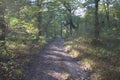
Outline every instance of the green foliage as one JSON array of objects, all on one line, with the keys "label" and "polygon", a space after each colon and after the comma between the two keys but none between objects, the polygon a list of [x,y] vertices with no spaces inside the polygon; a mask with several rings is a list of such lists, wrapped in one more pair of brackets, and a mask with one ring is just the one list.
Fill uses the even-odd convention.
[{"label": "green foliage", "polygon": [[[72,49],[73,53],[77,53],[73,56],[78,56],[78,60],[83,59],[83,62],[87,62],[91,64],[94,70],[96,70],[93,76],[96,78],[101,76],[108,77],[110,71],[111,74],[111,69],[104,71],[103,65],[101,70],[100,63],[101,61],[104,65],[104,61],[109,64],[107,66],[111,66],[116,68],[115,69],[116,71],[119,64],[119,62],[117,62],[119,55],[119,46],[117,42],[119,41],[120,35],[120,9],[119,0],[115,0],[109,4],[107,11],[109,11],[109,15],[105,13],[105,8],[104,4],[107,4],[100,0],[98,14],[100,30],[100,37],[104,40],[101,46],[94,46],[90,45],[91,39],[92,37],[93,39],[94,31],[94,24],[95,16],[94,12],[95,10],[94,3],[95,5],[94,0],[68,0],[70,1],[62,0],[36,0],[40,2],[39,3],[29,0],[0,0],[0,21],[1,20],[5,21],[5,26],[6,24],[7,28],[5,31],[5,39],[4,41],[0,41],[0,80],[22,80],[23,74],[24,74],[24,70],[22,68],[26,63],[30,61],[31,57],[29,56],[34,55],[39,51],[39,48],[41,48],[50,40],[56,38],[60,38],[61,36],[66,39],[72,38],[73,41],[67,42],[73,47],[67,47]],[[82,16],[76,14],[75,12],[78,11],[79,13],[79,8],[84,9],[86,9],[85,10]],[[3,27],[4,26],[0,26],[0,35],[2,35],[3,31],[1,27]],[[110,16],[109,17],[109,28],[108,25],[107,19],[106,15]],[[65,77],[69,77],[68,73]],[[75,39],[73,39],[77,37],[76,36],[80,38]],[[117,73],[114,70],[115,74]],[[100,68],[100,72],[99,70],[98,68]],[[105,78],[109,80],[111,79]],[[1,17],[4,17],[4,19],[2,18]],[[3,22],[0,23],[3,24]],[[71,30],[69,29],[72,28]],[[78,53],[80,52],[81,54]],[[106,68],[106,64],[105,67]]]},{"label": "green foliage", "polygon": [[10,25],[14,25],[18,23],[18,22],[17,18],[13,17],[11,17],[10,21]]}]

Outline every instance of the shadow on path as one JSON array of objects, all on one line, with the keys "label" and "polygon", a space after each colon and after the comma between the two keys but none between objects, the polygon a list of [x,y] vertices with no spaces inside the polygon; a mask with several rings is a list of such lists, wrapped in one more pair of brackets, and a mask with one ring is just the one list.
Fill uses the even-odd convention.
[{"label": "shadow on path", "polygon": [[88,75],[81,69],[80,68],[78,64],[73,59],[67,55],[67,52],[65,52],[64,47],[64,41],[63,39],[59,39],[57,40],[56,40],[48,45],[49,46],[46,46],[44,50],[40,52],[40,53],[37,57],[34,63],[35,64],[30,64],[33,66],[30,70],[28,76],[27,75],[25,80],[85,80],[86,79]]}]

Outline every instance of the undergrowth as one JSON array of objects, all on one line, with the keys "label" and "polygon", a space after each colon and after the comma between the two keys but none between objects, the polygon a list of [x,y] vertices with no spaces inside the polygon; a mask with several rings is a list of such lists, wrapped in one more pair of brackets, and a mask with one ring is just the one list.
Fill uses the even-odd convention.
[{"label": "undergrowth", "polygon": [[6,38],[4,46],[2,41],[1,40],[0,45],[0,80],[24,80],[24,77],[26,72],[25,68],[26,70],[27,65],[35,55],[39,53],[39,51],[42,47],[43,45],[47,43],[43,37],[39,37],[41,38],[39,40],[35,40],[32,36],[31,38],[31,35],[23,34],[17,34],[10,32],[9,33]]},{"label": "undergrowth", "polygon": [[87,68],[89,69],[88,70],[92,71],[91,72],[91,80],[119,80],[120,78],[120,62],[119,62],[120,60],[119,55],[120,57],[119,51],[120,53],[120,44],[117,43],[120,43],[120,40],[118,39],[102,39],[102,44],[98,45],[92,45],[91,43],[92,39],[81,37],[78,38],[70,39],[66,41],[65,46],[66,44],[66,49],[70,50],[71,52],[69,54],[71,57],[78,61],[78,62],[81,66],[81,62],[86,63],[88,63],[86,64],[91,66]]}]

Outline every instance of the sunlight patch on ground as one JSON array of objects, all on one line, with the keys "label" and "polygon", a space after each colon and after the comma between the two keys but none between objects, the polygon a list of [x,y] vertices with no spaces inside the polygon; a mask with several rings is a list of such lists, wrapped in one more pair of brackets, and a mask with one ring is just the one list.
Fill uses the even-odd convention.
[{"label": "sunlight patch on ground", "polygon": [[68,79],[71,75],[69,73],[65,72],[59,72],[61,73],[54,71],[48,71],[48,73],[47,74],[59,80],[64,80]]},{"label": "sunlight patch on ground", "polygon": [[92,72],[93,71],[93,67],[96,65],[94,61],[91,60],[86,58],[87,59],[84,59],[77,63],[80,65],[80,68],[86,71],[91,71]]},{"label": "sunlight patch on ground", "polygon": [[65,46],[65,50],[71,50],[72,47],[70,45],[66,45],[68,46]]},{"label": "sunlight patch on ground", "polygon": [[70,74],[66,72],[62,72],[61,74],[62,76],[65,80],[69,78],[70,78],[71,74]]},{"label": "sunlight patch on ground", "polygon": [[76,50],[72,50],[70,53],[70,56],[73,58],[75,58],[79,55],[81,54]]}]

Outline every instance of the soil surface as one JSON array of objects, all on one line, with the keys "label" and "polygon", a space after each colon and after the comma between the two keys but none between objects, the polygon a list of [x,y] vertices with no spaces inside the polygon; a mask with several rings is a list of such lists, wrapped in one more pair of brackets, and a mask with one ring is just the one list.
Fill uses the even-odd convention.
[{"label": "soil surface", "polygon": [[41,52],[40,50],[40,54],[36,57],[35,61],[34,59],[29,70],[29,72],[26,77],[25,80],[90,80],[88,79],[89,77],[89,73],[81,68],[81,66],[77,64],[77,61],[76,61],[70,57],[69,58],[69,53],[64,48],[64,40],[62,39],[57,39],[47,45]]}]

